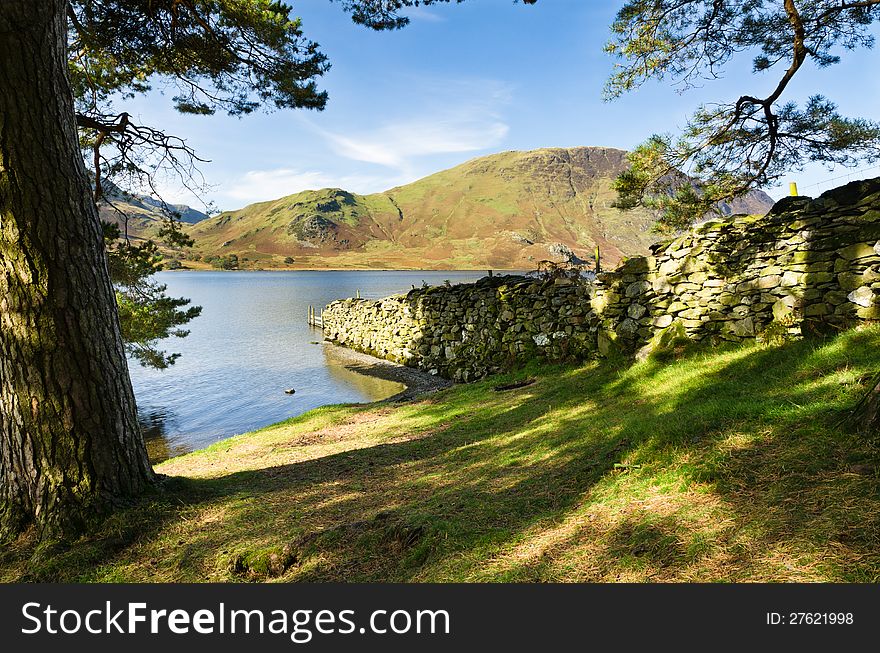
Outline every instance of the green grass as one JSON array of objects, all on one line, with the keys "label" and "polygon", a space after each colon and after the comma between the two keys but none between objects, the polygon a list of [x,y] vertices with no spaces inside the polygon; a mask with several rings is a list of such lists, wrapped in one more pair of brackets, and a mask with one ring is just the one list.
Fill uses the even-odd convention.
[{"label": "green grass", "polygon": [[[853,436],[836,426],[880,362],[880,328],[875,327],[822,342],[800,341],[773,348],[751,345],[709,350],[681,350],[664,362],[540,366],[448,390],[422,401],[404,405],[332,406],[164,463],[157,470],[170,476],[162,491],[139,506],[115,515],[95,532],[65,547],[39,548],[26,536],[0,554],[0,579],[119,581],[718,581],[880,581],[880,488],[878,443]],[[493,385],[528,377],[537,383],[515,390],[494,392]]]}]

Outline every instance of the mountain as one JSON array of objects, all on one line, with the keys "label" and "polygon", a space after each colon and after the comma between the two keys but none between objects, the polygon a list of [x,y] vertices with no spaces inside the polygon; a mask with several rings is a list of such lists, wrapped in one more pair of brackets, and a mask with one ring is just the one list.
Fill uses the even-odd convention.
[{"label": "mountain", "polygon": [[[626,151],[597,147],[578,147],[506,152],[478,158],[412,183],[375,194],[359,195],[340,189],[306,191],[221,214],[187,229],[196,242],[195,253],[204,259],[235,254],[243,267],[494,269],[533,269],[540,260],[591,259],[598,244],[604,262],[610,266],[625,256],[645,253],[656,237],[650,232],[655,216],[643,208],[624,212],[613,207],[612,180],[627,166]],[[764,193],[754,193],[721,209],[727,213],[765,213],[774,202]]]},{"label": "mountain", "polygon": [[142,205],[145,205],[161,211],[165,207],[179,215],[179,220],[184,223],[189,224],[195,224],[210,217],[207,214],[197,210],[185,204],[165,204],[161,201],[154,198],[138,194],[137,198]]},{"label": "mountain", "polygon": [[179,214],[180,221],[186,224],[193,225],[210,217],[206,214],[183,204],[165,204],[160,200],[144,195],[125,191],[105,180],[105,199],[98,204],[100,219],[119,225],[121,229],[125,229],[125,219],[127,218],[129,236],[136,240],[150,238],[157,239],[159,230],[166,216],[163,210],[165,206],[170,210]]}]

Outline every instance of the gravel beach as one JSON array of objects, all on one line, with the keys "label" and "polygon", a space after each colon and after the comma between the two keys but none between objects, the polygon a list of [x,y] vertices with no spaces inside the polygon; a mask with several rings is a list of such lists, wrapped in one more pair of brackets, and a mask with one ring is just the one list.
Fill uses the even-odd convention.
[{"label": "gravel beach", "polygon": [[327,356],[334,359],[347,369],[358,373],[404,384],[405,390],[382,401],[398,402],[409,401],[424,395],[452,386],[452,382],[446,379],[432,375],[424,371],[381,359],[350,349],[336,345],[324,340],[323,345]]}]

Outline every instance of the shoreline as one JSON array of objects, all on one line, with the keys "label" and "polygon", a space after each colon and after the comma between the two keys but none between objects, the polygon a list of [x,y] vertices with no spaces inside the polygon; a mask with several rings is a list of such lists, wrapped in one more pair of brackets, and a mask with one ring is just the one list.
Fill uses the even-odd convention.
[{"label": "shoreline", "polygon": [[356,373],[388,381],[400,383],[406,386],[404,390],[387,398],[364,403],[367,405],[389,402],[403,402],[410,401],[452,386],[454,382],[441,377],[432,375],[427,372],[383,359],[335,344],[325,339],[322,343],[326,354],[347,369]]},{"label": "shoreline", "polygon": [[[322,340],[321,344],[326,355],[344,368],[357,374],[397,383],[404,386],[403,390],[387,397],[370,401],[356,402],[345,402],[354,405],[370,406],[388,403],[407,403],[455,385],[452,381],[420,370],[382,359],[338,345],[328,340]],[[291,418],[290,417],[240,433],[232,434],[205,445],[171,454],[156,460],[151,453],[150,461],[153,466],[160,465],[170,460],[202,451],[224,441],[279,426]],[[335,402],[328,402],[292,417],[300,417],[313,411],[329,406],[335,405]]]}]

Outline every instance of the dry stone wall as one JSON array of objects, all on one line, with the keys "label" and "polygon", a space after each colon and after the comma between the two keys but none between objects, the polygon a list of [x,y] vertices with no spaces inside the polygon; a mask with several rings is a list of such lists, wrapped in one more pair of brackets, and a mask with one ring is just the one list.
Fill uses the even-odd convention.
[{"label": "dry stone wall", "polygon": [[460,381],[472,380],[535,359],[582,359],[595,355],[643,355],[675,338],[714,342],[755,338],[772,331],[796,334],[841,329],[865,321],[880,320],[880,179],[849,184],[814,199],[802,197],[785,198],[763,217],[740,216],[704,224],[682,236],[652,247],[652,256],[632,258],[592,282],[564,278],[543,280],[518,277],[487,277],[474,284],[421,289],[381,300],[348,299],[330,304],[322,313],[325,339]]},{"label": "dry stone wall", "polygon": [[591,285],[567,279],[542,280],[513,276],[485,277],[474,284],[416,289],[406,294],[380,300],[350,299],[330,303],[322,313],[325,339],[383,358],[426,370],[455,380],[468,381],[499,371],[536,357],[556,359],[587,357],[595,348],[586,316],[590,311]]},{"label": "dry stone wall", "polygon": [[773,323],[795,334],[845,328],[863,320],[880,320],[880,180],[855,183],[830,191],[817,199],[790,197],[778,202],[766,216],[705,223],[682,237],[652,246],[653,256],[629,259],[612,272],[600,276],[591,306],[601,319],[596,348],[603,353],[614,347],[628,353],[650,350],[670,329],[693,340],[739,340],[759,336]]}]

